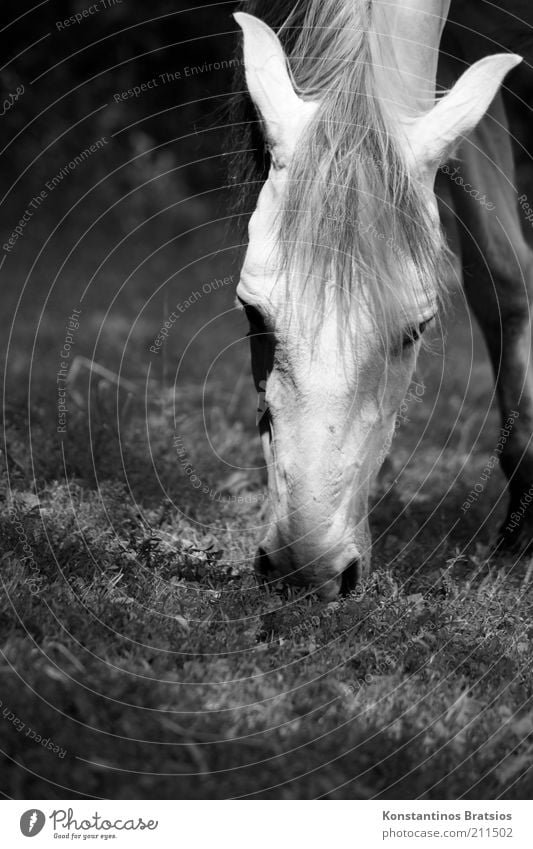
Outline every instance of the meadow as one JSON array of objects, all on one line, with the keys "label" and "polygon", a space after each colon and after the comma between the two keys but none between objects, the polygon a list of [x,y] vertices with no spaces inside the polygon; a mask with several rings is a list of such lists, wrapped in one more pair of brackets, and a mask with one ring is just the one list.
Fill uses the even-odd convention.
[{"label": "meadow", "polygon": [[[304,591],[257,587],[250,561],[265,518],[264,477],[254,423],[255,395],[250,381],[242,316],[232,312],[230,287],[223,287],[194,307],[203,328],[216,297],[216,317],[227,315],[218,330],[203,340],[190,368],[182,365],[185,349],[197,331],[192,316],[173,331],[180,355],[169,352],[141,377],[140,361],[130,367],[129,391],[94,372],[69,383],[66,434],[58,434],[54,375],[65,329],[56,321],[44,333],[49,356],[34,357],[29,410],[21,377],[5,409],[1,515],[0,716],[2,793],[17,798],[105,797],[110,798],[526,798],[532,793],[532,563],[492,555],[490,545],[505,507],[504,479],[495,467],[469,510],[462,509],[500,439],[489,366],[477,330],[471,326],[458,292],[445,331],[424,353],[387,463],[377,485],[371,514],[375,545],[372,575],[353,595],[326,606]],[[125,351],[123,326],[115,321],[110,339]],[[188,294],[216,276],[214,267],[207,276],[189,279]],[[81,317],[78,350],[90,355]],[[137,353],[148,350],[146,329],[140,332]],[[121,316],[125,329],[134,324],[133,313]],[[114,369],[111,340],[104,361]],[[161,321],[154,315],[150,332],[155,336]]]}]

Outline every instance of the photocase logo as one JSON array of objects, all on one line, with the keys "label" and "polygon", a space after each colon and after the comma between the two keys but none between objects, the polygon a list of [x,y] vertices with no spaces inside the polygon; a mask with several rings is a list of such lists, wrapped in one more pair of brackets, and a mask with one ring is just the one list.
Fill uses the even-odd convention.
[{"label": "photocase logo", "polygon": [[20,828],[23,835],[27,837],[33,837],[40,833],[44,826],[46,819],[44,813],[37,809],[31,809],[22,814],[20,821]]}]

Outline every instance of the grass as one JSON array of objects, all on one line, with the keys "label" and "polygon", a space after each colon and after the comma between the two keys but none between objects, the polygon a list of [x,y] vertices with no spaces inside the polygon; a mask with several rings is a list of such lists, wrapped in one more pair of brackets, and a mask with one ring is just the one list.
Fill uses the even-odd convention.
[{"label": "grass", "polygon": [[[490,531],[503,510],[503,481],[495,471],[478,503],[463,517],[460,508],[498,438],[494,415],[485,416],[491,381],[482,351],[476,351],[470,382],[454,366],[454,358],[464,361],[470,338],[467,324],[459,322],[451,334],[441,386],[442,359],[430,353],[421,367],[427,389],[422,403],[411,405],[374,499],[374,572],[355,595],[325,606],[303,591],[258,589],[249,564],[262,514],[258,497],[263,487],[249,384],[207,386],[205,399],[195,384],[174,392],[160,385],[146,406],[133,399],[117,427],[113,408],[101,386],[92,392],[91,412],[74,408],[63,445],[55,438],[54,406],[34,402],[31,418],[17,402],[5,411],[7,462],[1,479],[5,498],[0,514],[2,594],[0,608],[1,792],[15,798],[105,797],[114,798],[526,798],[532,794],[532,596],[529,563],[490,558]],[[221,494],[219,502],[196,491],[176,457],[173,441],[176,410],[190,461],[198,475]],[[205,409],[211,446],[201,437]],[[246,467],[228,475],[227,462]]]}]

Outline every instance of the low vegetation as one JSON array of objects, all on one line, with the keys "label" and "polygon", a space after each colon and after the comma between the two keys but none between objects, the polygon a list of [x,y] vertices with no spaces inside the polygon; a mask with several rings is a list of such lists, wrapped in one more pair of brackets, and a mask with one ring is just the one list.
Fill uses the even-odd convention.
[{"label": "low vegetation", "polygon": [[[6,465],[2,478],[5,500],[0,514],[2,593],[0,611],[0,723],[3,792],[13,797],[296,798],[525,798],[533,792],[532,636],[532,595],[529,563],[490,558],[490,534],[501,511],[502,480],[496,470],[480,500],[459,522],[462,504],[498,435],[493,420],[473,439],[481,420],[472,404],[467,422],[455,424],[454,407],[465,392],[449,377],[448,391],[434,394],[447,409],[422,436],[433,390],[410,408],[377,491],[373,519],[375,541],[374,572],[356,594],[328,606],[302,591],[257,588],[249,561],[262,515],[260,472],[244,472],[222,477],[198,435],[202,400],[194,389],[180,396],[181,424],[195,472],[219,494],[214,498],[200,494],[174,453],[173,394],[161,392],[161,403],[146,413],[131,405],[119,430],[105,405],[93,409],[89,439],[87,411],[73,411],[64,444],[51,437],[54,411],[37,405],[33,411],[30,453],[26,414],[20,406],[6,411]],[[259,458],[252,423],[245,425],[212,396],[214,450],[251,467]],[[428,370],[439,368],[430,354]]]}]

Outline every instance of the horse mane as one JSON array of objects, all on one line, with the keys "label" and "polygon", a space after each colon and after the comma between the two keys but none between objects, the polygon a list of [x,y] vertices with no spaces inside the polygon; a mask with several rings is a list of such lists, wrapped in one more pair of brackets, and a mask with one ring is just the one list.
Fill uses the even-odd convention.
[{"label": "horse mane", "polygon": [[[443,242],[441,231],[429,217],[393,124],[392,110],[387,106],[387,92],[380,91],[376,68],[380,51],[373,28],[373,0],[297,0],[288,14],[286,0],[247,0],[242,9],[262,19],[277,32],[286,53],[295,87],[301,97],[319,102],[319,111],[307,130],[289,167],[288,188],[279,222],[279,238],[283,268],[292,287],[296,279],[314,287],[321,306],[326,282],[333,282],[340,314],[348,317],[354,304],[369,296],[373,313],[381,332],[399,333],[405,324],[409,301],[420,297],[420,283],[425,291],[428,282],[443,291]],[[268,171],[268,160],[250,97],[245,97],[244,73],[236,84],[241,93],[236,96],[233,118],[240,135],[232,144],[250,151],[237,162],[240,183],[244,185],[242,212],[250,212],[250,199],[254,200]]]}]

